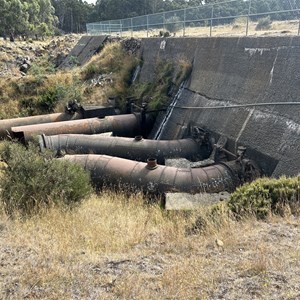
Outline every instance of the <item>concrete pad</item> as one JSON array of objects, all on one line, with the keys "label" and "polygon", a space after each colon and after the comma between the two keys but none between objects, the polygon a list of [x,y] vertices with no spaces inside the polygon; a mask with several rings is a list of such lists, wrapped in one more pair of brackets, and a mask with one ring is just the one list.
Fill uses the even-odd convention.
[{"label": "concrete pad", "polygon": [[216,204],[222,201],[228,201],[231,195],[227,192],[223,192],[221,193],[214,193],[210,194],[206,193],[196,194],[194,195],[186,193],[166,193],[166,197],[165,210],[192,210],[202,208],[200,207]]}]

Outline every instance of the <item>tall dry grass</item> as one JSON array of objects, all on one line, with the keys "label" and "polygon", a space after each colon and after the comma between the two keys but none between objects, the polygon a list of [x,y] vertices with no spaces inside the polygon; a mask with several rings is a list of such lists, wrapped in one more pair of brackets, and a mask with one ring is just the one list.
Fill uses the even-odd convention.
[{"label": "tall dry grass", "polygon": [[[44,214],[25,220],[10,220],[2,213],[0,219],[1,278],[0,283],[1,296],[5,299],[116,299],[214,299],[226,291],[235,294],[231,299],[248,299],[253,293],[266,296],[275,279],[274,274],[284,274],[286,280],[278,295],[281,296],[288,291],[292,295],[296,295],[296,283],[292,276],[297,277],[299,255],[300,227],[299,219],[273,217],[264,222],[258,222],[253,217],[238,223],[221,214],[222,226],[213,219],[206,218],[206,230],[199,230],[199,216],[202,222],[207,213],[205,208],[192,212],[164,212],[158,203],[147,204],[141,194],[131,196],[107,191],[84,202],[77,208],[67,211],[54,208]],[[224,245],[218,246],[216,239],[221,240]],[[285,236],[283,241],[280,233]]]}]

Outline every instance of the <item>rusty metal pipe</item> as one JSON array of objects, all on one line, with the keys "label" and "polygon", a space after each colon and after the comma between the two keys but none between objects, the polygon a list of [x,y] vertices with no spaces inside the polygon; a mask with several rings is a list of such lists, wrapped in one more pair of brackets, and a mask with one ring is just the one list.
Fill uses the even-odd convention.
[{"label": "rusty metal pipe", "polygon": [[93,183],[98,187],[105,185],[133,187],[149,192],[156,192],[160,193],[171,192],[179,192],[196,193],[207,192],[212,193],[224,191],[233,191],[241,182],[237,175],[242,171],[242,165],[240,161],[235,161],[202,168],[190,169],[184,169],[159,165],[155,165],[152,159],[149,164],[120,158],[102,155],[92,155],[67,155],[60,159],[68,160],[81,165],[90,172]]},{"label": "rusty metal pipe", "polygon": [[94,134],[108,132],[112,131],[114,135],[123,136],[134,136],[140,133],[141,127],[141,118],[140,114],[129,114],[127,115],[122,115],[108,116],[102,119],[96,118],[92,118],[80,120],[60,122],[14,127],[12,127],[12,131],[14,136],[25,142],[28,142],[34,139],[37,135],[45,134],[48,135],[53,135],[66,133],[73,134],[71,133],[90,134]]},{"label": "rusty metal pipe", "polygon": [[57,151],[63,151],[68,154],[102,154],[146,162],[147,158],[151,157],[156,158],[158,163],[164,163],[166,158],[179,158],[196,159],[200,160],[208,157],[210,153],[209,148],[201,146],[201,142],[197,143],[194,139],[168,140],[150,140],[144,139],[140,136],[136,136],[135,138],[113,137],[105,137],[97,135],[64,134],[66,135],[45,136],[43,134],[39,139],[40,149],[49,149]]},{"label": "rusty metal pipe", "polygon": [[28,117],[23,117],[10,119],[0,120],[0,139],[2,139],[12,135],[12,133],[11,128],[14,127],[19,126],[23,126],[37,124],[48,123],[66,121],[73,120],[82,119],[82,113],[76,113],[72,114],[68,113],[54,113],[52,114],[40,115]]}]

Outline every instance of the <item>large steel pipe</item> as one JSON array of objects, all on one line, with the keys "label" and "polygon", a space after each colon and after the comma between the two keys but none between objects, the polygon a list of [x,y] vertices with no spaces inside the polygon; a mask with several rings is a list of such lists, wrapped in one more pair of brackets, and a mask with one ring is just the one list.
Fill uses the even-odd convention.
[{"label": "large steel pipe", "polygon": [[224,191],[233,191],[241,182],[238,175],[243,170],[243,165],[240,161],[235,161],[202,168],[192,169],[184,169],[172,167],[157,165],[151,160],[147,163],[133,161],[120,158],[102,155],[67,155],[60,159],[68,160],[81,165],[90,172],[93,183],[98,187],[105,185],[135,187],[143,190],[147,192],[156,192],[160,193],[171,192],[184,192],[191,193],[208,192],[212,193]]},{"label": "large steel pipe", "polygon": [[130,114],[124,115],[108,116],[102,119],[97,118],[93,118],[80,120],[61,122],[40,124],[34,125],[14,127],[12,129],[13,135],[18,138],[26,142],[33,140],[36,136],[41,134],[52,135],[67,133],[71,134],[73,133],[88,134],[94,134],[108,132],[112,131],[114,135],[125,136],[134,136],[140,134],[141,126],[141,118],[140,114]]},{"label": "large steel pipe", "polygon": [[72,114],[68,113],[54,113],[52,114],[40,115],[28,117],[15,118],[11,119],[0,120],[0,139],[2,139],[12,135],[12,133],[11,128],[14,127],[19,126],[23,126],[37,124],[48,123],[65,121],[81,119],[82,118],[82,114],[80,113],[76,113]]},{"label": "large steel pipe", "polygon": [[97,135],[66,134],[66,135],[47,136],[43,135],[39,138],[40,149],[49,149],[57,151],[63,151],[68,154],[103,154],[146,162],[147,158],[152,157],[156,158],[158,163],[164,163],[166,158],[172,158],[203,159],[209,157],[210,151],[206,145],[201,146],[201,142],[197,142],[193,139],[169,140],[149,140],[143,139],[140,135],[133,138],[111,137],[105,137]]}]

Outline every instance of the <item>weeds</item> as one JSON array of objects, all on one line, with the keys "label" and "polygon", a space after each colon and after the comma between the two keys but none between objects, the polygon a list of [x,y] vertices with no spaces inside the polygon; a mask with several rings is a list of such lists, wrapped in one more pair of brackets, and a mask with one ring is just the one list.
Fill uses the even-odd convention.
[{"label": "weeds", "polygon": [[29,74],[33,75],[36,78],[42,81],[44,76],[47,74],[51,74],[55,73],[55,69],[54,64],[50,62],[47,56],[43,56],[39,58],[35,60],[35,61],[32,65],[29,71]]},{"label": "weeds", "polygon": [[149,109],[160,109],[166,106],[169,102],[174,93],[179,86],[181,82],[185,80],[189,75],[192,68],[190,63],[185,59],[181,58],[175,66],[172,62],[160,61],[156,64],[155,74],[153,82],[133,84],[132,89],[132,94],[138,99],[142,102],[149,102]]},{"label": "weeds", "polygon": [[77,76],[66,73],[59,73],[47,75],[41,75],[40,72],[37,76],[29,75],[23,78],[0,83],[0,84],[3,89],[1,100],[3,101],[0,110],[0,117],[5,118],[42,114],[54,112],[57,108],[66,103],[71,99],[81,102],[83,96],[81,84]]}]

